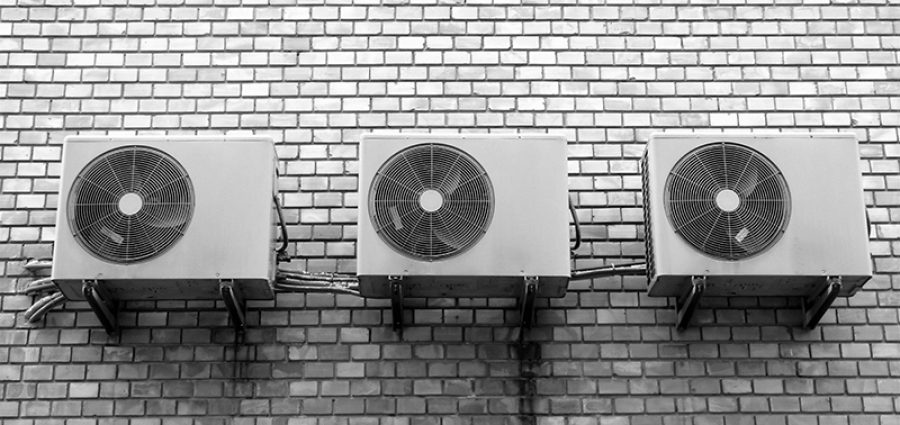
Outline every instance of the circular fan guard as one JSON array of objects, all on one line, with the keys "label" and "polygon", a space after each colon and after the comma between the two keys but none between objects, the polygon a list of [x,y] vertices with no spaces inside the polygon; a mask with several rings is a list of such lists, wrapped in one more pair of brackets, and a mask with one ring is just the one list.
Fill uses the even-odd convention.
[{"label": "circular fan guard", "polygon": [[194,202],[193,188],[187,172],[176,160],[161,151],[143,146],[123,146],[109,151],[97,157],[78,173],[67,201],[69,224],[75,238],[86,250],[103,259],[117,263],[130,263],[145,260],[160,254],[181,238],[192,217]]},{"label": "circular fan guard", "polygon": [[369,207],[370,217],[376,231],[385,242],[400,252],[413,257],[431,260],[448,257],[461,253],[476,243],[486,231],[491,221],[493,210],[493,189],[485,170],[471,157],[459,149],[444,144],[421,144],[407,148],[391,157],[377,172],[371,185],[369,197]]},{"label": "circular fan guard", "polygon": [[730,260],[736,260],[749,257],[763,251],[775,243],[785,231],[790,214],[790,197],[788,187],[780,170],[762,154],[746,146],[724,142],[719,142],[699,147],[686,155],[675,165],[666,182],[665,203],[667,215],[676,233],[697,249],[712,256]]}]

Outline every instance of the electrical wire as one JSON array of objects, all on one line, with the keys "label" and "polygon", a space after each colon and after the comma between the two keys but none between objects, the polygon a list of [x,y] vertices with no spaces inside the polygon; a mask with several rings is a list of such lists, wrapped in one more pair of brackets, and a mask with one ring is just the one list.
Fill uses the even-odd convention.
[{"label": "electrical wire", "polygon": [[569,281],[584,280],[600,277],[611,276],[642,275],[647,273],[646,262],[633,262],[635,263],[614,264],[596,268],[579,270],[572,271]]},{"label": "electrical wire", "polygon": [[37,300],[24,312],[24,318],[30,323],[34,323],[43,319],[48,311],[66,301],[65,296],[61,293],[53,282],[50,277],[40,277],[46,276],[46,272],[52,269],[52,260],[30,260],[23,267],[34,276],[39,278],[26,284],[23,290],[23,294],[34,296],[46,291],[52,291]]},{"label": "electrical wire", "polygon": [[24,268],[33,274],[37,274],[38,272],[52,268],[52,260],[29,260],[24,266]]},{"label": "electrical wire", "polygon": [[288,232],[284,218],[282,208],[277,195],[273,195],[273,197],[279,222],[281,233],[281,246],[276,250],[277,254],[277,262],[289,262],[290,258],[287,254],[287,250],[289,242],[288,237]]},{"label": "electrical wire", "polygon": [[278,275],[300,279],[333,282],[343,282],[358,283],[358,279],[356,276],[344,274],[323,272],[319,273],[315,273],[304,271],[291,271],[280,269],[278,271]]},{"label": "electrical wire", "polygon": [[24,316],[27,321],[31,323],[34,323],[43,319],[46,314],[49,310],[65,301],[65,298],[61,292],[56,292],[41,298],[37,301],[29,308],[25,311]]},{"label": "electrical wire", "polygon": [[47,313],[52,309],[59,305],[63,304],[66,300],[65,296],[61,293],[58,292],[51,295],[51,299],[45,304],[40,308],[36,310],[29,320],[30,323],[34,323],[44,319]]},{"label": "electrical wire", "polygon": [[324,284],[316,284],[308,282],[303,282],[285,279],[279,279],[273,285],[275,289],[287,292],[305,292],[328,293],[338,293],[359,296],[361,295],[357,288],[353,287],[346,287],[332,286]]},{"label": "electrical wire", "polygon": [[26,295],[33,295],[40,292],[47,290],[51,290],[58,289],[51,279],[51,278],[41,278],[28,283],[23,290]]},{"label": "electrical wire", "polygon": [[334,273],[313,273],[305,271],[292,271],[279,269],[273,287],[278,290],[289,292],[337,293],[357,296],[361,296],[359,292],[359,282],[356,276]]},{"label": "electrical wire", "polygon": [[325,279],[319,279],[303,278],[281,275],[276,277],[276,281],[280,281],[301,284],[321,285],[345,288],[350,288],[357,287],[358,283],[355,281],[336,281]]},{"label": "electrical wire", "polygon": [[293,284],[285,282],[277,282],[273,285],[275,289],[286,292],[315,293],[328,293],[352,295],[360,297],[361,295],[359,291],[335,287]]},{"label": "electrical wire", "polygon": [[574,245],[570,247],[570,252],[574,253],[581,245],[582,241],[580,223],[578,219],[576,210],[570,198],[569,200],[568,207],[574,224],[575,230],[575,241]]}]

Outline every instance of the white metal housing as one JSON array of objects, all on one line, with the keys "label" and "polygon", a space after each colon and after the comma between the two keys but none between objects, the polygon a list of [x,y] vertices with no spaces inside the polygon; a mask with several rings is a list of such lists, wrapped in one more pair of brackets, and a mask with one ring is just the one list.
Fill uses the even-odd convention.
[{"label": "white metal housing", "polygon": [[[361,293],[371,297],[388,297],[388,276],[402,277],[404,296],[446,296],[450,297],[493,296],[519,297],[525,276],[539,277],[538,296],[557,297],[564,295],[570,271],[569,258],[569,225],[566,140],[562,136],[540,135],[444,135],[422,134],[371,134],[362,136],[360,147],[358,270]],[[482,166],[493,186],[494,202],[493,217],[483,236],[469,249],[452,257],[428,261],[411,257],[399,252],[382,240],[375,230],[370,217],[368,203],[370,188],[377,171],[393,155],[406,148],[425,143],[444,144],[463,150]]]},{"label": "white metal housing", "polygon": [[[219,299],[218,281],[231,279],[238,285],[245,299],[264,299],[272,297],[271,283],[275,272],[274,246],[275,230],[273,198],[276,188],[276,157],[272,138],[251,136],[130,136],[114,137],[92,136],[72,136],[65,139],[62,160],[62,173],[52,274],[52,278],[68,299],[84,299],[81,291],[83,280],[98,280],[113,298],[128,300],[153,299]],[[80,171],[95,158],[113,149],[129,145],[147,146],[167,153],[185,169],[193,186],[195,203],[192,217],[182,237],[161,254],[141,262],[120,264],[101,259],[84,249],[74,238],[66,215],[69,192]]]},{"label": "white metal housing", "polygon": [[[667,133],[652,135],[647,146],[644,168],[644,203],[647,233],[649,272],[649,293],[653,296],[680,296],[689,290],[691,276],[707,276],[706,295],[799,296],[813,294],[825,284],[824,278],[829,276],[842,277],[843,283],[840,295],[852,296],[872,275],[865,205],[862,188],[857,140],[853,134],[768,134],[764,135],[694,134]],[[767,249],[751,257],[732,261],[718,259],[705,254],[687,243],[673,230],[664,207],[664,193],[668,175],[679,160],[695,148],[717,142],[735,143],[754,149],[769,159],[780,169],[790,191],[790,215],[785,231],[777,241]]]}]

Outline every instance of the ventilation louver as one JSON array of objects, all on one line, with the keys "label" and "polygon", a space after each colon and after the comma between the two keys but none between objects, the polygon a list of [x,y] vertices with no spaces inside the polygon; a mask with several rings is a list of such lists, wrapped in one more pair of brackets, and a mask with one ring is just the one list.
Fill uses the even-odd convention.
[{"label": "ventilation louver", "polygon": [[70,227],[75,238],[83,247],[96,256],[115,263],[131,263],[149,259],[163,252],[182,237],[191,219],[194,207],[194,195],[191,181],[185,169],[169,155],[152,148],[131,145],[111,150],[99,156],[82,169],[72,187],[68,202],[68,214]]},{"label": "ventilation louver", "polygon": [[780,170],[768,159],[758,152],[743,145],[724,142],[719,142],[699,147],[685,155],[673,168],[666,181],[665,202],[666,212],[675,232],[700,251],[715,257],[731,260],[746,258],[761,252],[774,244],[784,232],[790,215],[790,198],[787,184]]},{"label": "ventilation louver", "polygon": [[476,243],[487,230],[492,217],[494,196],[491,183],[484,169],[471,157],[459,149],[447,145],[430,143],[412,146],[399,152],[388,160],[378,171],[370,188],[369,201],[370,218],[376,231],[384,241],[402,253],[413,257],[431,260],[449,257],[462,252]]}]

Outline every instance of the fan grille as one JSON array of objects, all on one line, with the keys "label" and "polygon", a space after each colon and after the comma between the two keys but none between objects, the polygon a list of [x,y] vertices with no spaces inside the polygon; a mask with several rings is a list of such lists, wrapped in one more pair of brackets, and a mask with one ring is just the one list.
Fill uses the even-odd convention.
[{"label": "fan grille", "polygon": [[694,247],[712,256],[730,260],[736,260],[752,256],[763,251],[775,243],[785,231],[790,213],[790,194],[785,180],[779,169],[762,154],[746,146],[724,142],[719,142],[699,147],[686,155],[675,165],[668,177],[666,185],[666,212],[675,231]]},{"label": "fan grille", "polygon": [[71,190],[68,202],[68,215],[70,227],[76,240],[87,250],[98,257],[116,263],[130,263],[149,259],[163,252],[183,236],[192,216],[194,203],[193,187],[186,171],[175,159],[160,151],[149,147],[132,145],[113,149],[97,157],[78,174]]},{"label": "fan grille", "polygon": [[476,243],[486,231],[492,218],[494,197],[491,183],[484,169],[471,157],[459,149],[444,144],[421,144],[407,148],[393,156],[378,170],[370,188],[369,201],[370,217],[376,231],[386,243],[406,255],[430,260],[449,257],[461,253]]}]

